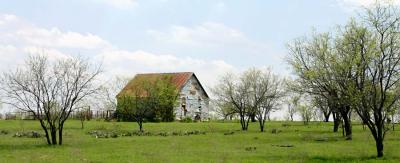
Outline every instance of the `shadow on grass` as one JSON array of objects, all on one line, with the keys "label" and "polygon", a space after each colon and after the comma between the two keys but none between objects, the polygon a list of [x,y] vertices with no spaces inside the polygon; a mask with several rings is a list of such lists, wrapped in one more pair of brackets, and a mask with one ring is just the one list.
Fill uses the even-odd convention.
[{"label": "shadow on grass", "polygon": [[379,158],[375,157],[377,156],[373,156],[355,157],[331,157],[315,156],[310,159],[310,161],[321,162],[355,162],[362,161],[360,162],[370,161],[374,162],[377,161],[381,161],[385,162],[385,161],[394,159],[396,160],[400,159],[399,157],[395,157],[385,158],[387,157]]}]

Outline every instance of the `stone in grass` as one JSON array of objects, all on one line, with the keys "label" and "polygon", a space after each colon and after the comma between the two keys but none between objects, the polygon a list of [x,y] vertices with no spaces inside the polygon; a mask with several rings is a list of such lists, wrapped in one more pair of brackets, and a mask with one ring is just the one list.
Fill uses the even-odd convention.
[{"label": "stone in grass", "polygon": [[248,151],[254,151],[258,148],[254,147],[246,147],[245,150]]},{"label": "stone in grass", "polygon": [[282,130],[280,130],[274,128],[274,130],[273,128],[271,132],[273,133],[271,134],[276,134],[282,132]]},{"label": "stone in grass", "polygon": [[6,130],[0,130],[0,135],[7,135],[9,132]]},{"label": "stone in grass", "polygon": [[273,145],[271,146],[282,147],[286,147],[286,148],[290,147],[294,147],[294,145],[290,144],[287,144],[283,145]]},{"label": "stone in grass", "polygon": [[232,131],[231,132],[227,132],[223,134],[225,135],[233,135],[235,133]]},{"label": "stone in grass", "polygon": [[328,138],[324,137],[319,137],[321,138],[316,138],[315,141],[325,142],[329,140]]}]

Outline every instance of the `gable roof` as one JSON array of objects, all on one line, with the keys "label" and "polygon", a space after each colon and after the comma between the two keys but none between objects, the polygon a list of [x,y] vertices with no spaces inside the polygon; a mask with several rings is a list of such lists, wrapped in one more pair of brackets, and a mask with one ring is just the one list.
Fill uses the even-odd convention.
[{"label": "gable roof", "polygon": [[196,76],[193,72],[177,72],[175,73],[154,73],[138,74],[130,81],[128,83],[120,92],[117,96],[118,97],[124,94],[131,94],[133,93],[135,88],[143,82],[153,82],[159,79],[165,79],[168,77],[170,77],[171,82],[177,89],[180,92],[192,76],[197,80],[201,88],[204,92],[207,98],[208,97],[209,97],[205,90]]}]

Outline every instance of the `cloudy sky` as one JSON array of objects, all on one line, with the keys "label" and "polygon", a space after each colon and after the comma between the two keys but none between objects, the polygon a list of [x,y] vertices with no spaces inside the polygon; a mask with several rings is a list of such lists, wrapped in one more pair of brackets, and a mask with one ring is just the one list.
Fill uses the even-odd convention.
[{"label": "cloudy sky", "polygon": [[240,71],[250,67],[272,67],[276,73],[287,75],[290,71],[284,61],[286,53],[285,44],[296,37],[303,36],[314,28],[320,31],[326,31],[346,22],[350,17],[356,15],[357,9],[361,6],[369,5],[374,0],[225,0],[114,0],[2,0],[0,7],[0,71],[7,71],[21,65],[28,54],[46,54],[52,57],[59,57],[67,55],[79,55],[103,62],[107,75],[118,75],[131,76],[137,73],[192,71],[196,73],[207,89],[212,87],[218,76],[228,71]]}]

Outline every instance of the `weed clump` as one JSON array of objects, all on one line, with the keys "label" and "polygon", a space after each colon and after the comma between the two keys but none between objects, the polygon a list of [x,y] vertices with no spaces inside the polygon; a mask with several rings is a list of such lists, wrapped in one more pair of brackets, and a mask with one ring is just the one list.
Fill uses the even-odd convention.
[{"label": "weed clump", "polygon": [[0,130],[0,135],[6,135],[10,132],[9,131],[5,130]]},{"label": "weed clump", "polygon": [[40,132],[34,131],[28,131],[26,132],[18,132],[13,135],[13,137],[24,138],[39,138],[43,137],[43,134],[38,133]]}]

